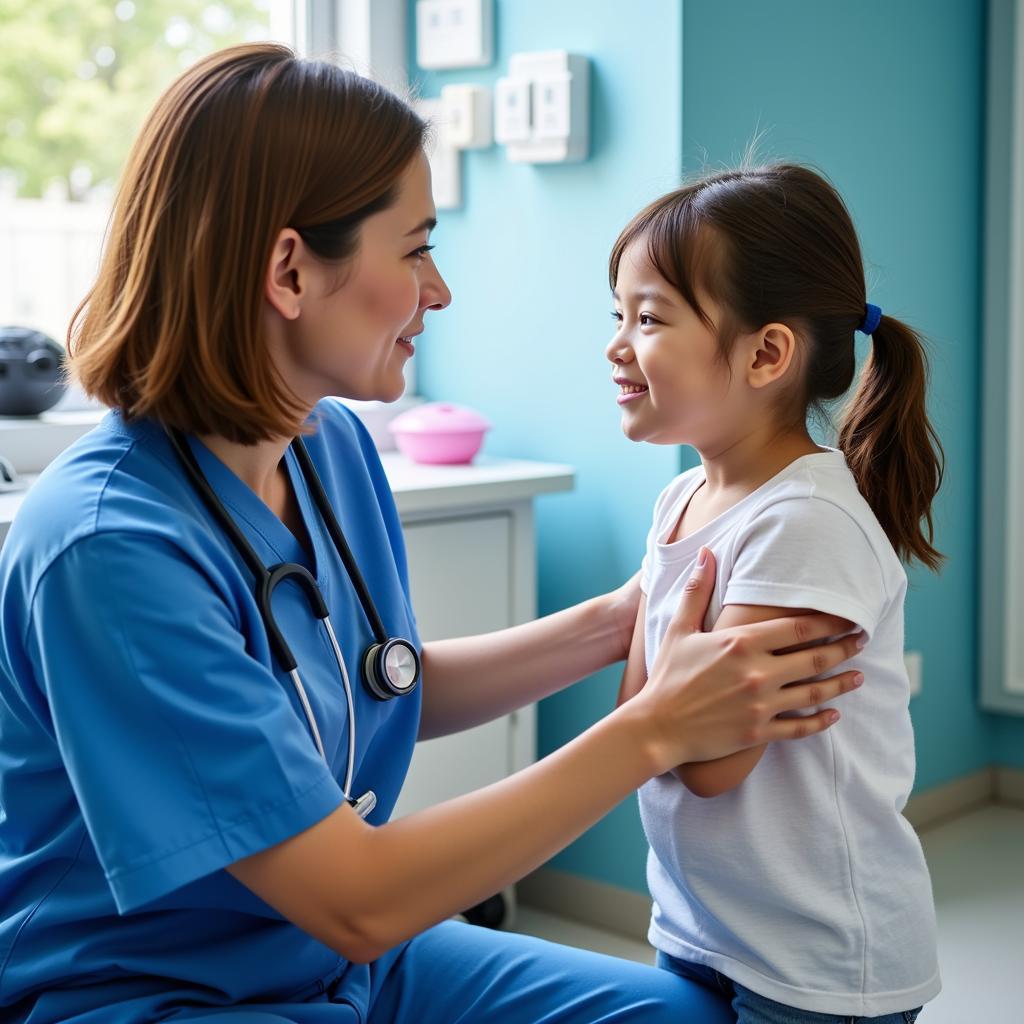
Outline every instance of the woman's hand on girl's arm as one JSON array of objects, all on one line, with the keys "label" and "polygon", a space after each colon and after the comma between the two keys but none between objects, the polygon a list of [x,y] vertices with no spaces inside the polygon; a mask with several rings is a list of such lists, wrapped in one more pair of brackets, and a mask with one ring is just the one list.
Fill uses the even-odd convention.
[{"label": "woman's hand on girl's arm", "polygon": [[484,635],[429,642],[423,648],[423,707],[419,738],[426,739],[460,731],[493,719],[541,699],[627,656],[640,595],[639,573],[616,590],[529,623]]},{"label": "woman's hand on girl's arm", "polygon": [[[762,744],[723,758],[680,765],[674,769],[674,774],[697,796],[708,798],[716,796],[738,786],[757,765],[767,745]],[[749,605],[728,605],[723,610],[714,627],[714,631],[787,617],[814,614],[813,610]],[[845,627],[837,631],[837,635],[847,633],[854,628],[853,623],[845,622]]]},{"label": "woman's hand on girl's arm", "polygon": [[546,862],[648,779],[680,763],[724,756],[743,748],[778,739],[811,734],[827,728],[836,712],[823,712],[803,718],[777,719],[777,714],[825,702],[853,687],[851,672],[812,684],[784,685],[799,679],[829,671],[856,651],[851,638],[803,652],[775,656],[774,651],[837,634],[841,620],[819,615],[784,619],[717,633],[700,632],[715,576],[711,557],[704,572],[688,583],[680,609],[670,625],[646,686],[634,697],[578,737],[535,764],[488,787],[378,827],[369,826],[345,804],[305,832],[229,866],[230,873],[293,923],[351,960],[369,962],[407,938],[502,889]]},{"label": "woman's hand on girl's arm", "polygon": [[[715,559],[709,551],[706,566],[697,567],[685,587],[681,606],[669,625],[646,686],[619,711],[658,704],[649,721],[652,741],[659,745],[655,756],[660,762],[672,747],[687,746],[687,757],[671,763],[663,772],[681,763],[711,760],[776,740],[802,738],[823,731],[839,719],[839,712],[829,708],[807,716],[780,718],[781,714],[822,705],[861,684],[862,676],[853,671],[811,682],[798,682],[825,675],[860,650],[859,635],[840,636],[849,625],[846,619],[820,613],[786,617],[704,633],[701,626],[715,577]],[[701,594],[701,615],[694,615],[693,595]]]}]

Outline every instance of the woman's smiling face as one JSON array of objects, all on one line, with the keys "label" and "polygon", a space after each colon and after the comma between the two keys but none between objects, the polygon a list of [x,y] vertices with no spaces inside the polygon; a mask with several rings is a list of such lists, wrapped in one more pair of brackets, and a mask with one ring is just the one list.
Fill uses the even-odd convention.
[{"label": "woman's smiling face", "polygon": [[270,301],[286,322],[281,345],[275,353],[277,365],[296,394],[312,404],[328,394],[363,400],[395,401],[404,390],[404,366],[415,350],[411,340],[423,330],[426,309],[443,310],[452,298],[430,255],[429,236],[436,222],[428,162],[420,152],[399,180],[396,200],[390,207],[367,218],[360,227],[358,248],[351,260],[341,267],[317,260],[293,230],[282,231],[282,239],[291,231],[301,288],[298,293],[286,266],[273,259],[268,289],[276,289],[280,301]]},{"label": "woman's smiling face", "polygon": [[[619,263],[614,294],[616,332],[606,349],[606,356],[614,365],[613,378],[620,386],[618,401],[622,411],[622,430],[631,440],[665,444],[690,444],[702,451],[715,446],[737,396],[729,365],[720,355],[717,335],[655,268],[648,255],[646,239],[637,239],[625,250]],[[716,304],[699,297],[713,324],[720,322]]]}]

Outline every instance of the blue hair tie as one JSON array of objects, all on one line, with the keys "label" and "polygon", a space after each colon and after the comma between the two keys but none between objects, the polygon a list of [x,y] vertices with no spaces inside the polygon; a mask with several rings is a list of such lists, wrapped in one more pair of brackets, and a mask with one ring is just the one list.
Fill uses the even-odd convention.
[{"label": "blue hair tie", "polygon": [[867,302],[865,309],[864,317],[858,326],[857,330],[867,335],[873,335],[879,325],[882,315],[881,307]]}]

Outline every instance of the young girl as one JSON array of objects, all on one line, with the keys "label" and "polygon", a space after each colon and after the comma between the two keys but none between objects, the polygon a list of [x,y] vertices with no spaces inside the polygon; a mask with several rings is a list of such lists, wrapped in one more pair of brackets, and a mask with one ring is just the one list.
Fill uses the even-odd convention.
[{"label": "young girl", "polygon": [[[779,165],[717,174],[658,199],[634,218],[614,245],[609,267],[618,329],[608,348],[626,435],[632,440],[694,446],[703,465],[677,476],[657,500],[642,573],[643,600],[619,697],[625,701],[642,687],[693,566],[713,552],[718,579],[706,626],[711,630],[811,610],[838,615],[863,634],[863,647],[853,662],[866,681],[836,729],[798,745],[770,744],[715,761],[682,765],[642,786],[639,805],[650,846],[648,879],[654,902],[649,936],[662,966],[727,993],[741,1024],[909,1022],[940,989],[930,879],[917,837],[901,813],[913,783],[914,747],[903,658],[905,573],[900,559],[916,558],[934,570],[942,558],[933,546],[930,507],[942,475],[942,453],[925,411],[926,362],[914,331],[867,302],[860,250],[850,217],[835,189],[807,168]],[[818,446],[807,433],[807,411],[844,394],[854,377],[856,330],[872,336],[872,351],[839,432],[838,450]]]}]

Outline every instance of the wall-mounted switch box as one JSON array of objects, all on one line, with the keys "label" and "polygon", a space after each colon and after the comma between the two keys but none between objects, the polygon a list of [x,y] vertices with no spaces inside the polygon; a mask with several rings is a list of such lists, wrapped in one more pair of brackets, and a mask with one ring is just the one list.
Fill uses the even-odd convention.
[{"label": "wall-mounted switch box", "polygon": [[416,57],[419,67],[427,69],[463,68],[486,66],[493,62],[493,0],[416,0]]},{"label": "wall-mounted switch box", "polygon": [[531,137],[531,81],[527,78],[502,78],[496,83],[494,101],[494,121],[495,141],[503,145],[528,142]]},{"label": "wall-mounted switch box", "polygon": [[587,57],[562,51],[541,52],[513,54],[510,58],[508,76],[498,81],[495,90],[495,136],[497,141],[507,146],[507,154],[510,161],[542,163],[586,160],[589,149],[589,83],[590,63]]},{"label": "wall-mounted switch box", "polygon": [[571,133],[571,109],[572,75],[568,73],[559,73],[535,79],[533,87],[534,91],[533,124],[535,138],[546,140],[569,140]]},{"label": "wall-mounted switch box", "polygon": [[479,149],[489,147],[493,142],[492,123],[492,99],[488,89],[475,85],[459,83],[443,86],[441,92],[444,121],[441,127],[447,144],[457,149]]},{"label": "wall-mounted switch box", "polygon": [[427,145],[427,156],[431,171],[432,191],[435,206],[438,210],[459,208],[462,204],[462,180],[461,151],[448,144],[445,138],[444,125],[445,118],[444,105],[440,99],[420,99],[415,102],[415,108],[419,116],[435,125],[436,129]]}]

